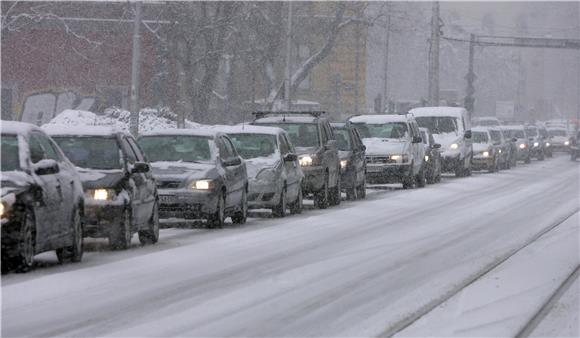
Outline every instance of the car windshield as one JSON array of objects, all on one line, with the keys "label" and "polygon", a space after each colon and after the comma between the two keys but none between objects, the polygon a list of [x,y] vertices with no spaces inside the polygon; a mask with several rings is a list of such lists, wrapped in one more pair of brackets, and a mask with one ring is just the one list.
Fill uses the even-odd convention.
[{"label": "car windshield", "polygon": [[545,138],[549,137],[549,134],[547,130],[543,128],[539,128],[541,129],[538,129],[541,136]]},{"label": "car windshield", "polygon": [[398,139],[408,137],[408,133],[407,124],[404,122],[388,122],[390,123],[379,124],[353,123],[359,132],[362,138],[385,138]]},{"label": "car windshield", "polygon": [[283,129],[287,132],[290,137],[291,141],[295,147],[316,147],[320,146],[320,141],[318,128],[317,124],[307,123],[270,123],[266,124],[259,124],[264,125],[278,127]]},{"label": "car windshield", "polygon": [[501,137],[501,132],[497,130],[489,130],[489,132],[493,141],[497,142],[501,142],[501,141],[502,135]]},{"label": "car windshield", "polygon": [[552,136],[567,136],[567,134],[565,130],[559,130],[555,129],[557,130],[549,130],[549,134]]},{"label": "car windshield", "polygon": [[8,171],[21,170],[20,166],[19,155],[18,137],[15,135],[11,135],[1,134],[1,171]]},{"label": "car windshield", "polygon": [[419,126],[421,127],[430,129],[433,134],[450,133],[458,131],[457,118],[448,116],[425,116],[423,117],[416,117],[416,120]]},{"label": "car windshield", "polygon": [[488,143],[489,140],[488,135],[486,132],[473,131],[472,134],[474,144],[475,143]]},{"label": "car windshield", "polygon": [[70,161],[78,167],[94,169],[118,169],[122,168],[119,145],[114,137],[94,136],[53,136],[53,138],[63,151]]},{"label": "car windshield", "polygon": [[143,136],[138,139],[138,143],[151,162],[190,162],[211,161],[213,157],[210,145],[211,139],[205,136],[185,135],[156,135],[152,136]]},{"label": "car windshield", "polygon": [[276,136],[268,134],[256,134],[243,133],[239,134],[227,134],[233,142],[240,156],[245,159],[249,159],[261,157],[268,157],[274,154],[277,148]]},{"label": "car windshield", "polygon": [[509,137],[521,139],[525,138],[524,130],[518,129],[510,129],[509,131],[508,129]]},{"label": "car windshield", "polygon": [[529,135],[527,136],[534,137],[538,136],[538,130],[536,128],[532,127],[525,129],[527,134]]},{"label": "car windshield", "polygon": [[334,129],[335,136],[337,141],[337,146],[339,150],[341,150],[346,151],[351,149],[349,134],[348,130],[346,129]]}]

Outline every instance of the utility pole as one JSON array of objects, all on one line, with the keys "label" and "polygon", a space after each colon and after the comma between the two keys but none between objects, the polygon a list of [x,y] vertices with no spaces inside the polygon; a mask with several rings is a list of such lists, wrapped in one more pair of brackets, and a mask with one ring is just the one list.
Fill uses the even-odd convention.
[{"label": "utility pole", "polygon": [[386,21],[385,44],[384,70],[384,84],[383,93],[384,101],[383,106],[381,110],[384,111],[388,103],[388,71],[389,49],[390,28],[390,24],[391,16],[387,15]]},{"label": "utility pole", "polygon": [[292,1],[288,1],[288,20],[286,39],[286,58],[285,81],[285,92],[286,108],[288,111],[291,110],[291,59],[292,37],[292,18],[293,14],[292,10],[293,4],[292,6]]},{"label": "utility pole", "polygon": [[358,19],[355,25],[355,70],[354,99],[355,99],[354,106],[354,115],[359,114],[360,94],[359,86],[360,86],[360,39],[361,38],[360,25]]},{"label": "utility pole", "polygon": [[429,59],[429,104],[432,106],[439,106],[439,42],[440,38],[439,17],[439,2],[434,0],[432,9],[431,28],[430,50]]},{"label": "utility pole", "polygon": [[136,137],[139,131],[139,112],[140,108],[139,103],[140,73],[140,30],[142,15],[141,9],[142,5],[142,1],[136,1],[136,13],[134,23],[133,45],[132,56],[132,67],[131,90],[131,103],[130,126],[130,131],[132,135]]},{"label": "utility pole", "polygon": [[476,76],[474,72],[474,55],[475,39],[475,35],[471,33],[470,37],[469,50],[468,72],[465,78],[467,81],[466,96],[464,102],[464,107],[472,114],[474,110],[474,100],[475,102],[474,93],[475,93],[474,82],[476,80]]}]

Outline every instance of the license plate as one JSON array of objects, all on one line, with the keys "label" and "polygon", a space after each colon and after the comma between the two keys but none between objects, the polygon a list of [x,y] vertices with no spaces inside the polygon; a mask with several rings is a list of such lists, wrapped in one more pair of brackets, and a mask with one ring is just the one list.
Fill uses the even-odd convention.
[{"label": "license plate", "polygon": [[378,166],[367,166],[367,172],[375,173],[378,172],[382,172],[382,167]]}]

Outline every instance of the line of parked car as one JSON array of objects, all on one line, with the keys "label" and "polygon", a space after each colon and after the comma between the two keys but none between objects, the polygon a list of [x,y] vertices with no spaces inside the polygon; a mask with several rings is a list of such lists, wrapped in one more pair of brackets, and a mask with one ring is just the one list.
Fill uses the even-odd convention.
[{"label": "line of parked car", "polygon": [[513,167],[520,161],[529,162],[532,156],[540,160],[551,155],[551,141],[542,128],[534,125],[503,126],[499,124],[472,127],[466,109],[453,107],[424,107],[402,114],[380,114],[351,116],[345,123],[333,123],[321,112],[259,112],[251,123],[232,126],[208,126],[199,128],[161,130],[140,135],[137,139],[125,132],[104,126],[71,127],[51,124],[40,128],[26,123],[2,121],[1,128],[2,201],[0,210],[2,222],[2,266],[25,272],[32,267],[34,254],[55,249],[59,261],[82,261],[84,237],[108,238],[111,248],[121,250],[130,246],[132,238],[136,233],[141,244],[153,244],[159,240],[160,218],[201,219],[210,228],[222,228],[227,217],[235,224],[245,224],[249,209],[270,209],[274,218],[303,212],[303,198],[313,198],[315,207],[322,209],[340,204],[342,192],[350,200],[365,199],[367,184],[400,183],[406,189],[438,183],[443,172],[450,172],[459,177],[471,175],[472,170],[496,171]]}]

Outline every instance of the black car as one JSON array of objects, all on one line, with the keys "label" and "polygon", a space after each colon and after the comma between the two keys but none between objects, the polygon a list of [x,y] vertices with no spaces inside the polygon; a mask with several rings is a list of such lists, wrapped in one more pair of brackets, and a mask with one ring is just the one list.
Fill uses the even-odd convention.
[{"label": "black car", "polygon": [[544,160],[546,155],[545,150],[545,143],[540,133],[539,128],[533,125],[526,125],[525,128],[526,135],[529,137],[530,151],[530,156],[542,161]]},{"label": "black car", "polygon": [[441,151],[440,153],[441,144],[436,143],[432,134],[428,128],[419,128],[423,141],[425,148],[425,176],[427,183],[432,184],[437,183],[441,181]]},{"label": "black car", "polygon": [[339,205],[341,200],[341,186],[340,165],[336,140],[331,126],[327,118],[323,117],[324,112],[275,112],[271,113],[261,112],[255,114],[256,118],[252,124],[280,127],[286,131],[295,147],[305,177],[302,185],[304,194],[313,196],[315,205],[320,209],[324,209],[331,205]]},{"label": "black car", "polygon": [[339,151],[339,155],[341,171],[341,182],[342,190],[346,192],[348,200],[364,199],[366,195],[366,165],[365,152],[366,148],[363,143],[357,130],[352,125],[343,123],[333,123],[332,125],[337,142],[337,146]]},{"label": "black car", "polygon": [[149,133],[140,136],[138,140],[149,159],[158,185],[160,201],[160,214],[161,218],[207,219],[209,228],[222,228],[226,217],[231,217],[234,223],[241,224],[246,223],[248,204],[248,181],[245,161],[240,157],[230,138],[221,131],[198,129],[175,129]]},{"label": "black car", "polygon": [[1,227],[2,269],[11,268],[21,271],[27,271],[33,266],[33,255],[55,249],[60,262],[67,260],[75,262],[81,261],[83,254],[83,229],[84,199],[81,182],[74,167],[58,147],[41,129],[26,123],[1,121]]},{"label": "black car", "polygon": [[570,147],[570,151],[571,159],[572,161],[576,161],[580,156],[580,130],[577,132],[575,137],[571,137],[569,141]]},{"label": "black car", "polygon": [[130,134],[113,128],[91,126],[84,129],[53,125],[49,125],[44,128],[53,138],[70,160],[77,167],[85,193],[85,211],[86,221],[84,237],[108,237],[111,248],[123,250],[130,246],[133,234],[137,232],[141,244],[157,243],[159,235],[158,198],[156,186],[150,167],[141,150]]}]

